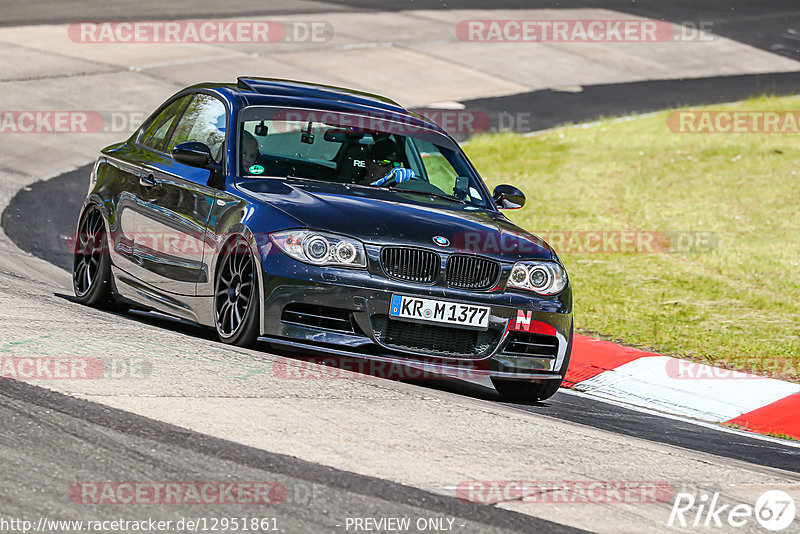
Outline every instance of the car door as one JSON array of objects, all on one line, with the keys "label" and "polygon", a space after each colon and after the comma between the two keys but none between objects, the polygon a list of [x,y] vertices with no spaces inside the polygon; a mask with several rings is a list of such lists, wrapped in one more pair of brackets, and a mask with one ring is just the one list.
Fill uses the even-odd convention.
[{"label": "car door", "polygon": [[170,134],[177,124],[192,96],[187,94],[168,101],[148,119],[131,140],[112,149],[104,151],[101,162],[112,166],[119,182],[122,186],[116,208],[117,224],[112,251],[112,259],[118,267],[135,276],[140,274],[140,260],[135,251],[136,231],[136,214],[140,210],[145,187],[142,183],[148,175],[144,170],[144,166],[165,149]]},{"label": "car door", "polygon": [[196,294],[196,285],[208,281],[209,274],[204,264],[206,225],[218,191],[208,185],[210,171],[177,163],[169,154],[175,145],[188,141],[199,141],[208,145],[221,164],[223,155],[228,112],[224,103],[214,96],[204,93],[195,93],[163,144],[157,147],[150,147],[140,164],[142,171],[135,224],[136,230],[135,253],[138,259],[137,277],[155,289],[179,295],[192,296]]}]

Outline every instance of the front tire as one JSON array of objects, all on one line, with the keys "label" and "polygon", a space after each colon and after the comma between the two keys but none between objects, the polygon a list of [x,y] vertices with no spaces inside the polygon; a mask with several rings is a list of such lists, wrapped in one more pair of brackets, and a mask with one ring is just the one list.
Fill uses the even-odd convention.
[{"label": "front tire", "polygon": [[259,336],[259,297],[258,278],[256,274],[257,263],[247,242],[242,238],[238,238],[228,243],[219,264],[216,274],[214,296],[215,327],[220,340],[225,343],[243,347],[253,345]]},{"label": "front tire", "polygon": [[[531,382],[515,380],[508,380],[492,378],[492,382],[498,393],[502,396],[504,400],[516,402],[537,402],[545,400],[553,396],[558,390],[561,384],[562,380],[549,380],[541,382]],[[560,376],[565,376],[569,363],[571,355],[573,335],[573,327],[571,326],[570,334],[564,360],[559,371]]]}]

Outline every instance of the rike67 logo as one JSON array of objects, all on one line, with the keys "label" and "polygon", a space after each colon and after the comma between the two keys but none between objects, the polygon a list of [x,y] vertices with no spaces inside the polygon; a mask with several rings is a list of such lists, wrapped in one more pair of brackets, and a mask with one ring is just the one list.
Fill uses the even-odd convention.
[{"label": "rike67 logo", "polygon": [[698,497],[690,493],[677,493],[667,524],[670,527],[721,528],[728,532],[732,528],[740,528],[751,524],[754,519],[762,528],[775,532],[784,530],[792,524],[796,515],[796,505],[794,499],[786,492],[779,490],[769,490],[762,494],[753,505],[744,503],[734,504],[723,504],[720,499],[720,493],[703,494]]}]

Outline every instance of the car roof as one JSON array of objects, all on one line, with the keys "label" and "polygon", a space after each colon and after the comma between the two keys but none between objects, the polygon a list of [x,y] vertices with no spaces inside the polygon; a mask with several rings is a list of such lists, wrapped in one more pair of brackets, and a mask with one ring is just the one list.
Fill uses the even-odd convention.
[{"label": "car roof", "polygon": [[246,77],[238,77],[237,84],[240,88],[267,95],[304,96],[312,98],[321,98],[365,105],[394,112],[407,113],[406,109],[396,102],[386,97],[379,95],[330,85],[274,78]]},{"label": "car roof", "polygon": [[416,113],[409,111],[398,103],[384,96],[335,86],[287,79],[242,76],[237,79],[237,84],[198,84],[191,89],[208,89],[215,90],[230,98],[237,96],[244,97],[247,106],[260,105],[294,107],[335,111],[346,113],[377,115],[388,119],[404,121],[411,126],[418,126],[445,133],[439,126]]}]

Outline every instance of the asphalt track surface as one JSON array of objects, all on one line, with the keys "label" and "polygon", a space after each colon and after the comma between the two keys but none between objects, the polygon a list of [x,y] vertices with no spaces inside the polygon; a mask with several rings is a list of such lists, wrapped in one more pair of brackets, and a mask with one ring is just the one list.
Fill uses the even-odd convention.
[{"label": "asphalt track surface", "polygon": [[[124,480],[246,481],[279,484],[283,489],[272,504],[201,505],[180,507],[168,504],[136,506],[137,510],[125,510],[125,519],[135,521],[150,518],[177,523],[182,517],[242,517],[275,518],[277,526],[282,532],[342,532],[347,517],[380,517],[451,518],[458,531],[489,533],[524,532],[575,533],[583,531],[541,519],[494,507],[471,503],[378,479],[350,473],[200,434],[17,381],[5,381],[0,391],[0,457],[4,458],[3,477],[6,482],[1,492],[5,507],[18,509],[27,518],[87,519],[87,505],[66,498],[67,490],[77,481]],[[121,513],[117,506],[90,505],[92,521],[117,520]],[[46,496],[64,494],[56,509]],[[17,481],[24,481],[30,492],[19,491]]]},{"label": "asphalt track surface", "polygon": [[661,19],[679,23],[712,22],[713,33],[796,59],[800,58],[800,5],[794,0],[772,0],[768,1],[740,0],[711,1],[687,0],[515,0],[426,0],[401,1],[395,0],[333,0],[322,2],[288,2],[284,0],[239,0],[235,2],[219,2],[215,0],[196,0],[187,11],[186,3],[151,0],[132,2],[117,0],[83,0],[68,2],[69,10],[58,0],[4,0],[0,20],[0,25],[63,23],[85,20],[100,21],[172,19],[212,16],[223,17],[269,15],[334,11],[388,11],[433,9],[535,9],[605,8],[648,18]]},{"label": "asphalt track surface", "polygon": [[[625,408],[583,396],[562,392],[544,403],[532,404],[508,404],[516,408],[621,434],[766,466],[800,472],[800,447],[788,446],[774,440],[765,440],[709,426]],[[1,221],[6,234],[21,248],[65,270],[71,270],[71,255],[68,250],[67,238],[75,229],[77,215],[85,195],[90,166],[86,166],[47,181],[38,182],[15,196],[3,213]],[[448,382],[434,381],[424,385],[473,397],[497,401],[497,395],[493,390],[474,384],[456,381]],[[137,315],[128,317],[133,320],[144,320],[191,335],[203,337],[213,335],[212,331],[162,319],[154,316]]]},{"label": "asphalt track surface", "polygon": [[[501,120],[507,129],[523,132],[528,130],[518,127],[527,124],[534,125],[534,130],[541,130],[568,124],[592,121],[600,118],[650,112],[686,106],[698,106],[737,101],[764,95],[793,95],[800,92],[800,72],[787,72],[752,75],[740,75],[716,77],[650,81],[584,86],[578,92],[547,89],[505,96],[476,99],[462,102],[466,110],[485,114],[492,118],[492,129],[501,129]],[[515,121],[516,116],[531,117],[528,122]]]}]

